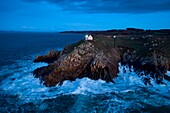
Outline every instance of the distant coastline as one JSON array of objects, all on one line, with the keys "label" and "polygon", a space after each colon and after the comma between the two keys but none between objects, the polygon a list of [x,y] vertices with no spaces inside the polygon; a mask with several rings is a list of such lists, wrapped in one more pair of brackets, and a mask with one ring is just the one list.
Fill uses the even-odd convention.
[{"label": "distant coastline", "polygon": [[133,31],[133,33],[136,32],[153,32],[151,33],[155,32],[166,33],[170,33],[170,29],[154,29],[156,30],[151,29],[147,29],[133,28],[127,28],[125,29],[118,29],[102,30],[84,30],[80,31],[72,30],[68,31],[70,30],[66,31],[23,31],[7,30],[0,30],[0,33],[22,33],[20,32],[25,33],[62,33],[60,34],[64,33],[62,34],[66,33],[69,34],[67,33],[71,34],[69,33],[74,34],[78,34],[76,33],[80,34],[84,34],[99,33],[108,33],[110,32],[115,33],[128,32]]},{"label": "distant coastline", "polygon": [[145,35],[152,34],[160,35],[158,34],[163,35],[170,35],[170,29],[164,29],[154,30],[148,29],[144,30],[146,29],[132,28],[128,28],[124,29],[116,29],[106,30],[102,30],[86,31],[63,31],[58,33],[66,34],[64,33],[69,34],[67,33],[71,34],[69,33],[74,34],[102,34],[106,35],[104,34],[119,35],[142,35],[147,34]]}]

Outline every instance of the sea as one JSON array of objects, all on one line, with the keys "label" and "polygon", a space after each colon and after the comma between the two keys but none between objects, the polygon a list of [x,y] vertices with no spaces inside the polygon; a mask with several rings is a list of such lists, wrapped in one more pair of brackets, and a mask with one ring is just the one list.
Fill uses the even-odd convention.
[{"label": "sea", "polygon": [[[68,81],[65,81],[62,86],[47,87],[42,84],[39,79],[33,77],[33,71],[39,67],[46,66],[46,63],[33,63],[34,58],[39,55],[43,55],[47,54],[49,50],[56,50],[60,51],[67,45],[75,43],[80,40],[84,38],[84,34],[68,34],[32,32],[4,32],[0,34],[0,113],[32,113],[36,112],[45,113],[170,113],[170,82],[164,80],[164,84],[160,85],[156,84],[154,79],[151,80],[152,85],[147,86],[142,82],[142,78],[137,75],[133,70],[133,67],[131,72],[128,67],[119,65],[119,70],[118,77],[114,79],[115,84],[111,83],[107,83],[101,80],[91,80],[87,78],[79,79],[72,82]],[[168,70],[167,73],[170,77],[170,73]],[[125,67],[126,72],[122,71]]]}]

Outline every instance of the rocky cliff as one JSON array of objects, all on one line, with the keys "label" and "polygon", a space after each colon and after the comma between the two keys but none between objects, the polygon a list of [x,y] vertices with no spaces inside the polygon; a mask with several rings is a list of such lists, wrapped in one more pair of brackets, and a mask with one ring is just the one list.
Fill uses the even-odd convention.
[{"label": "rocky cliff", "polygon": [[[144,76],[143,80],[146,85],[150,83],[149,77],[155,78],[158,84],[163,83],[162,80],[165,79],[170,81],[170,76],[166,75],[166,71],[170,69],[170,63],[169,56],[163,53],[163,51],[159,51],[154,48],[149,49],[142,46],[140,46],[140,50],[138,47],[129,46],[129,42],[131,42],[131,40],[126,39],[126,42],[120,38],[121,39],[117,39],[116,43],[114,39],[110,38],[107,36],[100,36],[96,35],[94,41],[81,41],[76,44],[71,45],[66,47],[64,50],[59,52],[55,51],[50,51],[47,55],[43,56],[38,56],[33,62],[45,62],[50,64],[44,67],[39,68],[34,71],[34,75],[40,79],[44,85],[49,86],[54,86],[58,84],[62,85],[63,81],[68,80],[73,81],[79,78],[87,77],[94,80],[102,79],[103,81],[115,83],[113,78],[117,77],[118,69],[118,64],[120,61],[122,65],[128,65],[130,69],[133,66],[136,72],[140,76]],[[144,45],[143,40],[141,45]],[[149,47],[150,43],[146,46]],[[146,49],[147,51],[142,52]],[[136,41],[135,43],[140,42]],[[116,44],[116,48],[115,45]]]},{"label": "rocky cliff", "polygon": [[[87,77],[96,80],[100,79],[104,80],[108,82],[113,82],[114,84],[113,77],[117,77],[118,69],[118,63],[120,60],[120,55],[119,51],[115,48],[111,48],[107,51],[100,50],[97,46],[97,45],[99,43],[96,39],[96,41],[86,41],[82,43],[75,47],[74,48],[70,53],[68,53],[64,52],[69,50],[65,49],[61,52],[63,54],[57,54],[60,52],[54,52],[53,50],[53,54],[48,54],[44,56],[39,56],[33,61],[38,62],[47,62],[48,60],[49,65],[45,67],[37,68],[34,72],[35,77],[39,77],[46,86],[53,86],[59,83],[60,85],[65,80],[70,80],[72,81],[78,78]],[[49,60],[51,57],[51,61]]]}]

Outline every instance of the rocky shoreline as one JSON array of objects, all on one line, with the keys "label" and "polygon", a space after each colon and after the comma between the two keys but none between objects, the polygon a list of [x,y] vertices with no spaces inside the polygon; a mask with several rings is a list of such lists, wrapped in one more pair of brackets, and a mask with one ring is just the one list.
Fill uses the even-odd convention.
[{"label": "rocky shoreline", "polygon": [[44,62],[48,63],[48,66],[42,67],[37,69],[33,71],[34,76],[40,79],[42,83],[48,87],[54,86],[58,84],[61,85],[66,80],[74,81],[78,78],[88,77],[89,78],[95,80],[101,79],[107,81],[105,82],[110,82],[115,83],[114,78],[118,77],[118,65],[119,61],[122,65],[127,65],[130,69],[133,65],[135,71],[138,75],[143,77],[143,82],[147,85],[151,85],[150,78],[154,78],[157,84],[164,84],[163,81],[165,79],[170,81],[170,77],[166,74],[167,70],[170,70],[170,59],[169,54],[165,51],[168,51],[170,46],[168,40],[169,36],[165,38],[156,35],[149,37],[140,36],[142,37],[137,36],[133,36],[123,37],[117,35],[117,39],[112,39],[113,35],[91,34],[95,37],[93,41],[85,41],[83,40],[75,44],[70,45],[65,47],[63,51],[57,51],[51,50],[47,55],[43,56],[38,56],[33,62]]}]

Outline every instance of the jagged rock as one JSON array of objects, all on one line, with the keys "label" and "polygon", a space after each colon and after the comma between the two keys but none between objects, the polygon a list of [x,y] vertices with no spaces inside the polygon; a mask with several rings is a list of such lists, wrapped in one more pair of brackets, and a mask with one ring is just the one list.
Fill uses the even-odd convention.
[{"label": "jagged rock", "polygon": [[112,78],[117,77],[118,69],[118,63],[120,59],[120,55],[116,49],[113,49],[109,52],[105,54],[94,47],[96,46],[92,43],[94,42],[88,42],[88,41],[81,44],[72,51],[72,52],[65,56],[61,58],[58,58],[54,63],[47,65],[49,66],[39,68],[34,71],[34,75],[37,77],[39,77],[46,86],[53,86],[59,83],[61,85],[64,80],[70,80],[72,81],[78,78],[87,77],[96,80],[100,79],[105,80],[108,82],[114,82]]},{"label": "jagged rock", "polygon": [[53,50],[51,50],[47,55],[43,56],[37,56],[35,60],[32,62],[40,62],[51,63],[58,59],[60,55],[60,52]]},{"label": "jagged rock", "polygon": [[[86,67],[88,68],[86,73],[89,78],[96,80],[100,79],[99,78],[106,81],[107,82],[113,82],[114,84],[113,78],[117,77],[118,69],[118,64],[117,66],[119,59],[120,61],[120,57],[118,53],[116,52],[118,51],[114,51],[115,53],[112,57],[111,59],[111,55],[98,53],[94,58],[91,63],[90,66]],[[110,59],[109,57],[110,55]]]},{"label": "jagged rock", "polygon": [[[150,84],[150,82],[149,78],[150,77],[155,78],[157,83],[160,84],[164,83],[161,81],[164,79],[170,81],[170,78],[165,74],[166,72],[169,68],[169,61],[168,59],[163,53],[159,52],[147,52],[146,56],[142,57],[137,56],[134,52],[133,49],[129,49],[129,48],[123,51],[121,59],[121,63],[124,65],[133,66],[135,70],[138,74],[138,75],[143,76],[147,76],[147,77],[143,77],[145,78],[144,80],[145,84]],[[148,78],[148,75],[151,75],[149,76]]]}]

